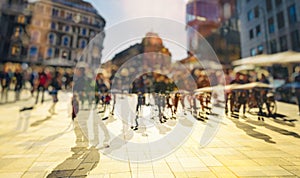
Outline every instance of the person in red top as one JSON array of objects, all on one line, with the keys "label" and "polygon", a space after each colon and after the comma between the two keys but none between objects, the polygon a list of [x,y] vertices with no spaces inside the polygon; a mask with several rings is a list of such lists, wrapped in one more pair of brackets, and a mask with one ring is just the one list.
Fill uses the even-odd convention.
[{"label": "person in red top", "polygon": [[47,88],[48,82],[48,76],[45,72],[44,69],[41,69],[38,74],[37,89],[37,93],[35,105],[36,104],[38,103],[40,91],[42,92],[42,96],[41,103],[45,102],[44,101],[44,93]]}]

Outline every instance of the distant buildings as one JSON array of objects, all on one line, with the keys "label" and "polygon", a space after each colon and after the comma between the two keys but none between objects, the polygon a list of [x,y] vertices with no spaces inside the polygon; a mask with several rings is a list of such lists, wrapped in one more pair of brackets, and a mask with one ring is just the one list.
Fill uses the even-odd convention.
[{"label": "distant buildings", "polygon": [[240,36],[238,26],[238,17],[236,11],[236,0],[191,0],[187,3],[186,10],[186,22],[188,26],[193,27],[188,29],[187,33],[188,39],[188,48],[191,54],[198,54],[199,52],[200,40],[197,33],[201,34],[208,42],[216,53],[219,59],[222,64],[227,65],[232,61],[240,58]]},{"label": "distant buildings", "polygon": [[162,66],[170,66],[171,64],[171,54],[167,48],[163,45],[163,41],[162,40],[157,33],[149,32],[148,32],[141,42],[131,46],[130,47],[115,55],[115,56],[112,60],[112,64],[117,65],[115,66],[120,66],[126,62],[134,57],[138,57],[142,58],[145,63],[144,65],[151,66],[151,67],[158,63]]},{"label": "distant buildings", "polygon": [[300,27],[300,0],[244,0],[242,1],[238,1],[239,5],[241,40],[242,57],[247,57],[256,55],[264,53],[269,54],[285,51],[289,50],[300,51],[300,39],[299,35]]},{"label": "distant buildings", "polygon": [[[8,25],[7,30],[0,33],[6,37],[7,43],[0,53],[7,52],[1,56],[1,61],[10,61],[34,63],[39,63],[43,64],[46,60],[51,60],[59,58],[74,62],[79,61],[83,61],[93,65],[100,64],[101,57],[101,53],[103,46],[104,33],[90,44],[88,48],[86,48],[88,44],[96,35],[104,30],[105,20],[100,16],[95,8],[89,3],[82,0],[38,0],[38,1],[31,3],[22,10],[17,11],[13,16],[11,16],[12,21],[1,20],[1,24],[6,22]],[[21,21],[23,26],[12,26],[10,25]],[[19,40],[12,41],[11,39],[18,36]],[[85,47],[87,51],[85,51],[83,56],[81,55]],[[28,12],[28,14],[22,16],[23,12]],[[7,12],[3,11],[1,12],[6,16]],[[13,33],[7,36],[9,30]],[[14,4],[19,6],[20,2]]]}]

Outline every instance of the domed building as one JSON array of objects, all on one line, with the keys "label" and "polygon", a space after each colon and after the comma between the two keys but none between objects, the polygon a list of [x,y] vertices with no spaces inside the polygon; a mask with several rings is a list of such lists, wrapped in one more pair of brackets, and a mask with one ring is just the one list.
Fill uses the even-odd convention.
[{"label": "domed building", "polygon": [[158,65],[161,67],[167,65],[171,65],[171,54],[169,50],[164,46],[163,41],[159,36],[157,33],[152,32],[148,32],[142,40],[141,42],[131,46],[115,55],[115,56],[112,60],[112,64],[119,66],[119,67],[127,61],[133,58],[139,59],[143,58],[144,63],[143,65],[145,66],[154,67]]}]

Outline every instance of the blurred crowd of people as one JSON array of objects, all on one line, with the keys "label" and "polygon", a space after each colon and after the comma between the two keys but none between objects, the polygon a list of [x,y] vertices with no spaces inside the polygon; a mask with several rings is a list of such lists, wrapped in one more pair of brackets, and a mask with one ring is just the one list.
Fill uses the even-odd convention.
[{"label": "blurred crowd of people", "polygon": [[[14,94],[14,101],[20,100],[20,93],[25,90],[31,93],[31,97],[35,97],[35,104],[43,103],[45,99],[45,93],[46,91],[52,96],[53,104],[49,110],[50,113],[55,113],[55,105],[58,101],[57,95],[59,90],[73,90],[74,96],[72,102],[74,106],[73,118],[75,118],[79,109],[97,107],[99,103],[108,104],[115,98],[111,95],[115,93],[121,94],[126,93],[136,94],[138,99],[138,105],[136,111],[138,113],[140,106],[148,104],[145,98],[145,94],[153,94],[155,102],[159,109],[160,121],[166,120],[164,115],[162,114],[165,108],[171,108],[172,114],[175,114],[179,103],[180,103],[184,109],[187,104],[184,102],[188,101],[189,108],[196,110],[198,100],[203,111],[208,106],[212,96],[208,93],[196,94],[193,93],[195,89],[209,87],[218,85],[243,84],[254,82],[258,82],[270,84],[268,77],[265,73],[261,73],[249,72],[245,73],[241,72],[235,72],[231,69],[221,70],[209,70],[198,68],[192,69],[189,73],[178,70],[173,71],[170,73],[164,71],[165,75],[159,72],[146,72],[138,76],[134,76],[132,81],[130,74],[136,72],[137,68],[128,69],[127,73],[120,73],[111,66],[98,70],[92,70],[86,67],[82,67],[71,69],[37,66],[33,67],[28,67],[27,69],[17,68],[13,70],[9,68],[0,72],[1,90],[1,102],[4,103],[8,101],[9,92]],[[271,114],[270,107],[267,101],[267,96],[268,90],[257,90],[245,90],[225,91],[225,113],[230,113],[239,112],[241,107],[244,116],[247,107],[252,107],[250,100],[255,100],[260,114],[264,103],[267,107],[268,114]],[[300,77],[298,72],[294,77],[296,82]]]},{"label": "blurred crowd of people", "polygon": [[[37,66],[35,67],[30,67],[26,69],[16,68],[13,70],[9,68],[0,72],[1,90],[1,102],[4,103],[11,101],[16,101],[20,100],[20,95],[23,90],[29,92],[33,98],[35,95],[35,104],[37,104],[40,99],[42,104],[44,101],[44,94],[47,90],[53,97],[53,101],[57,101],[57,91],[62,89],[65,90],[70,90],[72,87],[73,73],[71,69],[67,69],[47,67]],[[13,100],[7,97],[14,97]],[[14,96],[10,94],[10,93],[14,93]]]}]

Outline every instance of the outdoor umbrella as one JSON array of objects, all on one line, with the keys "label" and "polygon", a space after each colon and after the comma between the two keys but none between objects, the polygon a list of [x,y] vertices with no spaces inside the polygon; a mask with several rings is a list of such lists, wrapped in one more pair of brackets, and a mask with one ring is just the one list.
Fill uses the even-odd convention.
[{"label": "outdoor umbrella", "polygon": [[235,67],[233,70],[235,73],[239,72],[243,73],[244,72],[253,71],[255,68],[255,66],[250,64],[246,64],[248,65],[243,65]]}]

